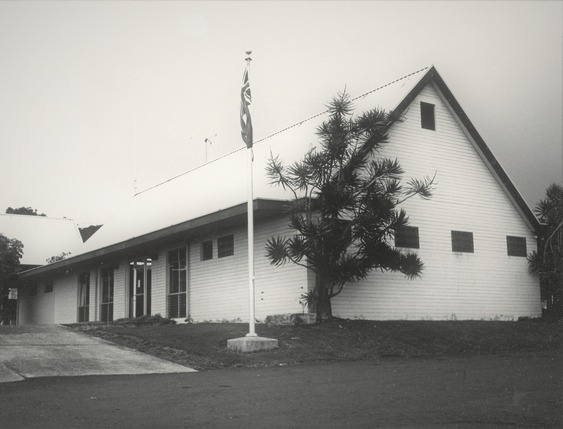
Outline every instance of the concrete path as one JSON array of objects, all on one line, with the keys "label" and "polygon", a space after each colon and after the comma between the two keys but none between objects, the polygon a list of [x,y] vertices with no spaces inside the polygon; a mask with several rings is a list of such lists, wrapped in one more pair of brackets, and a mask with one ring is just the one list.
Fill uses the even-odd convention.
[{"label": "concrete path", "polygon": [[31,325],[27,326],[0,326],[0,383],[22,380],[26,378],[64,376],[107,375],[145,374],[195,372],[195,370],[127,348],[115,345],[100,339],[76,332],[64,327],[55,325]]}]

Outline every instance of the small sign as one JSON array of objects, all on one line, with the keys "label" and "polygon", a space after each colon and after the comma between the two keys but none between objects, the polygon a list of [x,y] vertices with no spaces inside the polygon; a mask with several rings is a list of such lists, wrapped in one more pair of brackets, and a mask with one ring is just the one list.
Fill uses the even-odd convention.
[{"label": "small sign", "polygon": [[17,288],[9,288],[8,295],[8,299],[13,300],[17,300],[18,290]]}]

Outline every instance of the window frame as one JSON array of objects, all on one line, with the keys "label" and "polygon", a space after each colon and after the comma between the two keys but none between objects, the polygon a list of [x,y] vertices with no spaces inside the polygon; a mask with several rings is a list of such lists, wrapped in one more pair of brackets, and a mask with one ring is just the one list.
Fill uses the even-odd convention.
[{"label": "window frame", "polygon": [[200,259],[201,261],[205,261],[213,259],[213,240],[205,240],[200,243]]},{"label": "window frame", "polygon": [[405,226],[396,230],[394,235],[395,241],[395,247],[403,248],[420,249],[420,245],[419,228],[415,226]]},{"label": "window frame", "polygon": [[78,277],[78,292],[77,294],[78,304],[77,308],[78,312],[78,322],[81,323],[89,322],[90,290],[90,272],[86,271],[79,274]]},{"label": "window frame", "polygon": [[[169,318],[187,318],[187,312],[188,265],[187,252],[185,247],[173,249],[168,252],[167,267],[168,276],[167,293],[167,313]],[[177,287],[173,287],[173,282],[177,282]],[[178,272],[178,276],[174,276],[174,272]]]},{"label": "window frame", "polygon": [[234,234],[231,234],[223,236],[217,238],[217,248],[218,258],[222,258],[232,256],[234,255]]},{"label": "window frame", "polygon": [[457,253],[475,253],[473,232],[453,230],[451,232],[451,238],[452,252]]},{"label": "window frame", "polygon": [[527,246],[526,237],[512,236],[506,235],[507,251],[507,256],[520,257],[527,257]]},{"label": "window frame", "polygon": [[[115,271],[113,267],[102,267],[100,271],[100,322],[113,322],[113,313],[115,290]],[[106,291],[106,286],[107,288],[107,294]]]},{"label": "window frame", "polygon": [[436,129],[436,121],[435,108],[435,104],[430,103],[421,101],[420,104],[420,108],[421,128],[423,129],[435,131]]}]

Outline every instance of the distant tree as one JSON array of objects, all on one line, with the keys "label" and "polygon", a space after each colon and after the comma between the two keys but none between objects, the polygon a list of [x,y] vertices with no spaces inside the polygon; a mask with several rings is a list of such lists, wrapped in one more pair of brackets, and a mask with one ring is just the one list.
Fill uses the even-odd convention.
[{"label": "distant tree", "polygon": [[46,262],[49,264],[63,260],[67,258],[67,257],[71,255],[71,252],[62,252],[58,255],[56,255],[46,259]]},{"label": "distant tree", "polygon": [[374,269],[403,272],[408,278],[415,278],[421,274],[424,265],[416,253],[402,252],[391,244],[394,232],[408,224],[408,217],[403,209],[397,210],[397,205],[416,195],[430,199],[433,186],[433,179],[411,179],[405,187],[401,183],[403,172],[398,160],[376,157],[378,151],[388,140],[387,130],[395,121],[392,115],[379,110],[368,111],[357,117],[352,116],[353,107],[346,93],[336,96],[329,105],[330,118],[317,129],[321,147],[308,152],[301,161],[288,166],[271,154],[266,171],[271,184],[281,186],[294,194],[288,205],[289,224],[295,233],[290,236],[270,238],[266,244],[267,257],[277,266],[290,262],[303,266],[316,273],[315,288],[307,294],[306,299],[315,309],[319,322],[332,319],[331,299],[339,294],[348,283],[365,278]]},{"label": "distant tree", "polygon": [[83,242],[85,242],[99,229],[104,225],[90,225],[90,226],[83,228],[79,228],[79,229]]},{"label": "distant tree", "polygon": [[41,216],[47,216],[46,214],[42,213],[41,214],[37,213],[37,210],[30,207],[22,207],[16,208],[8,207],[6,210],[6,214],[18,214],[22,215]]},{"label": "distant tree", "polygon": [[10,288],[16,287],[17,276],[16,275],[20,262],[21,257],[23,253],[23,244],[16,239],[10,239],[0,233],[0,324],[15,318],[15,307],[8,299],[8,293]]},{"label": "distant tree", "polygon": [[547,302],[546,317],[559,319],[563,318],[563,185],[553,184],[546,189],[546,198],[540,201],[535,208],[535,212],[539,219],[545,226],[540,232],[538,239],[538,250],[531,253],[528,257],[530,272],[540,275],[542,298]]}]

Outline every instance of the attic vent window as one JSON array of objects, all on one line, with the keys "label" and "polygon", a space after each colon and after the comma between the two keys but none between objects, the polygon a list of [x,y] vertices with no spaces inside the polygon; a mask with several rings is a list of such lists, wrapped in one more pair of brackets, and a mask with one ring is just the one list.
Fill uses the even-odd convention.
[{"label": "attic vent window", "polygon": [[452,231],[451,230],[452,251],[457,252],[474,253],[473,234],[472,232]]},{"label": "attic vent window", "polygon": [[210,240],[209,241],[205,241],[201,243],[201,259],[202,261],[209,260],[213,258],[213,242],[214,241]]},{"label": "attic vent window", "polygon": [[405,248],[420,248],[419,241],[419,234],[418,227],[405,226],[399,229],[395,232],[395,246]]},{"label": "attic vent window", "polygon": [[227,236],[219,237],[217,241],[218,254],[218,258],[221,258],[231,256],[234,254],[234,235],[229,235]]},{"label": "attic vent window", "polygon": [[507,236],[507,252],[508,256],[527,257],[526,239],[525,237],[521,237]]},{"label": "attic vent window", "polygon": [[421,125],[423,129],[435,130],[435,105],[428,103],[422,102],[420,103],[421,117]]}]

